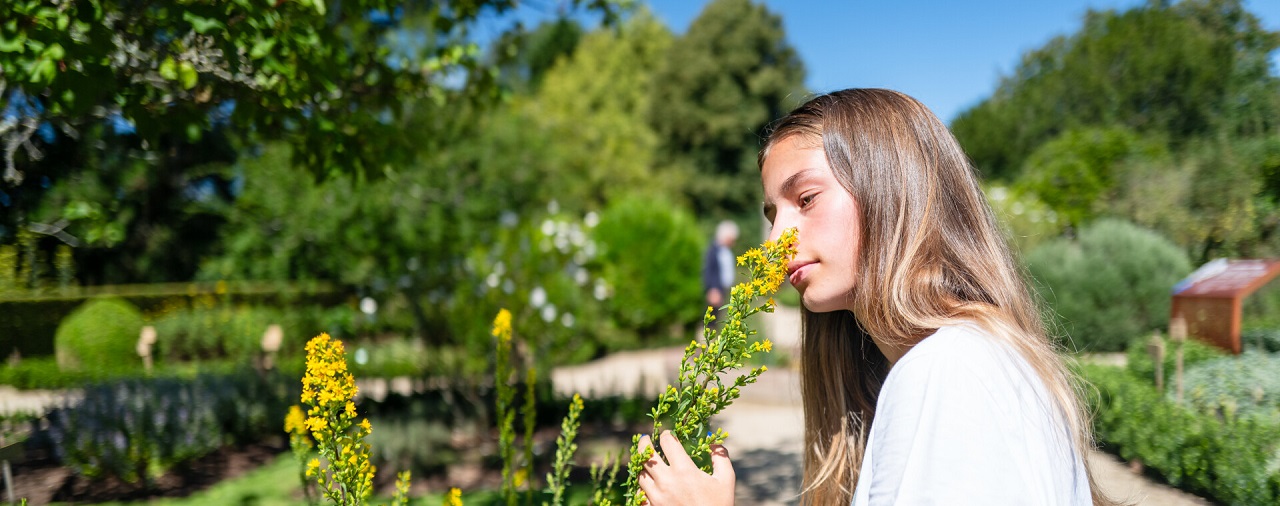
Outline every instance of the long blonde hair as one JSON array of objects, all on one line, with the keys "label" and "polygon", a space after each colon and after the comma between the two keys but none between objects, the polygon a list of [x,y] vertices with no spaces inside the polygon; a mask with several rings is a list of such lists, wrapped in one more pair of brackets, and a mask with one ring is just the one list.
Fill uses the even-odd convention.
[{"label": "long blonde hair", "polygon": [[[890,364],[869,336],[906,349],[943,326],[963,320],[973,321],[1020,353],[1042,379],[1062,413],[1075,450],[1088,470],[1087,453],[1093,446],[1089,419],[1076,390],[1077,383],[1048,336],[1034,300],[983,196],[971,164],[950,132],[923,104],[901,93],[876,89],[850,89],[815,97],[775,123],[760,153],[761,166],[773,146],[789,137],[821,146],[837,180],[853,197],[861,213],[858,267],[853,293],[849,294],[854,310],[818,314],[803,309],[801,388],[804,401],[805,441],[802,503],[807,504],[848,504],[852,497],[880,389]],[[1098,490],[1089,474],[1094,504],[1111,504]]]}]

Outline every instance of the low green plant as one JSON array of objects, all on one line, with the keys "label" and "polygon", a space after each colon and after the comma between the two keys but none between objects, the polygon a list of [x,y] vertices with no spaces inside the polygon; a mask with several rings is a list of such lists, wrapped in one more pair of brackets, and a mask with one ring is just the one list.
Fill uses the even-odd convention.
[{"label": "low green plant", "polygon": [[[1126,367],[1133,375],[1154,382],[1155,364],[1147,349],[1150,337],[1133,339],[1126,350]],[[1185,371],[1202,362],[1213,360],[1226,356],[1226,352],[1217,347],[1189,337],[1183,343],[1183,366]],[[1166,385],[1172,385],[1176,367],[1176,343],[1167,337],[1162,336],[1162,340],[1165,351],[1163,359],[1164,375]]]},{"label": "low green plant", "polygon": [[1186,369],[1184,380],[1184,402],[1191,408],[1201,413],[1214,414],[1226,420],[1248,417],[1261,418],[1272,424],[1280,426],[1280,370],[1280,354],[1268,354],[1250,350],[1236,356],[1226,356],[1200,362]]},{"label": "low green plant", "polygon": [[1207,496],[1226,504],[1276,504],[1280,497],[1280,424],[1262,418],[1250,417],[1223,418],[1213,413],[1202,413],[1174,402],[1167,395],[1156,390],[1149,379],[1136,376],[1120,368],[1084,364],[1081,370],[1083,377],[1095,387],[1098,395],[1091,398],[1095,431],[1101,441],[1125,459],[1140,459],[1144,465],[1176,487]]}]

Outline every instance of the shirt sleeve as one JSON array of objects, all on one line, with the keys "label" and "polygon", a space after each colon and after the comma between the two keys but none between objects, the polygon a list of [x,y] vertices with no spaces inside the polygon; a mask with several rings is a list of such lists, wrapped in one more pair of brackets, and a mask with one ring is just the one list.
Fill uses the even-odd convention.
[{"label": "shirt sleeve", "polygon": [[882,400],[874,422],[879,432],[872,437],[874,456],[869,496],[870,505],[970,505],[1039,504],[1034,498],[1035,473],[1025,474],[1021,468],[1026,462],[1020,449],[1026,434],[1015,418],[1022,416],[1019,395],[998,360],[980,351],[936,349],[928,353],[907,357],[894,366],[894,373],[881,391]]}]

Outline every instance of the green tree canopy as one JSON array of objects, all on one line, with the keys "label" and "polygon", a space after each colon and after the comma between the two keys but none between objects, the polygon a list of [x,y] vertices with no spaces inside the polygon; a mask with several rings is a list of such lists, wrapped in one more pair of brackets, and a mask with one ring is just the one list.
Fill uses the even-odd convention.
[{"label": "green tree canopy", "polygon": [[805,93],[803,64],[786,39],[780,17],[750,0],[713,0],[692,23],[687,32],[672,44],[657,72],[650,118],[672,163],[683,164],[693,172],[693,178],[685,188],[700,215],[738,216],[755,211],[760,200],[756,158],[763,127],[799,103]]},{"label": "green tree canopy", "polygon": [[991,97],[960,115],[951,126],[979,169],[988,177],[1012,180],[1022,171],[1024,161],[1043,143],[1073,128],[1119,125],[1145,135],[1164,135],[1176,146],[1190,139],[1221,131],[1249,135],[1274,131],[1280,112],[1280,81],[1269,71],[1269,56],[1280,44],[1280,34],[1263,29],[1257,17],[1245,10],[1240,0],[1184,0],[1173,5],[1159,0],[1124,12],[1090,11],[1078,33],[1054,39],[1043,47],[1027,54],[1012,75],[1005,77]]}]

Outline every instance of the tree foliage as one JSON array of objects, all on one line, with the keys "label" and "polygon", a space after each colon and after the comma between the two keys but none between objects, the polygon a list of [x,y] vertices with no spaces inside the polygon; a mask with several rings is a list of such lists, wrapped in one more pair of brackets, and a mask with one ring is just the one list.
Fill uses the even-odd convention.
[{"label": "tree foliage", "polygon": [[657,72],[650,119],[662,141],[663,150],[673,163],[684,165],[693,172],[693,178],[685,188],[699,214],[738,216],[755,210],[760,200],[756,156],[763,127],[803,99],[804,68],[799,56],[786,40],[780,17],[750,0],[714,0],[708,4],[683,35],[672,44]]},{"label": "tree foliage", "polygon": [[979,169],[989,177],[1012,180],[1022,172],[1024,161],[1043,143],[1070,129],[1097,126],[1122,126],[1143,135],[1165,135],[1175,147],[1185,141],[1220,131],[1246,136],[1275,131],[1280,113],[1280,81],[1269,71],[1269,56],[1280,44],[1280,34],[1263,29],[1257,17],[1245,10],[1240,0],[1184,0],[1174,5],[1157,1],[1124,12],[1090,11],[1081,30],[1071,36],[1055,38],[1043,47],[1026,54],[1012,75],[1005,77],[990,98],[960,115],[951,126]]}]

